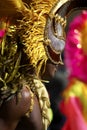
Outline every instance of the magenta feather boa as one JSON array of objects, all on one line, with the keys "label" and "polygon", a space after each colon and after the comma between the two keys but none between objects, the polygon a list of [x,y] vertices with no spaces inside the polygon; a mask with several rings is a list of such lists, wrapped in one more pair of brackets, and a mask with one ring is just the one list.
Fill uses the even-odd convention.
[{"label": "magenta feather boa", "polygon": [[65,54],[65,63],[69,76],[70,80],[72,78],[76,78],[82,81],[87,83],[87,11],[82,11],[82,13],[74,18],[72,22],[70,24],[67,35],[66,36],[66,42],[64,56]]}]

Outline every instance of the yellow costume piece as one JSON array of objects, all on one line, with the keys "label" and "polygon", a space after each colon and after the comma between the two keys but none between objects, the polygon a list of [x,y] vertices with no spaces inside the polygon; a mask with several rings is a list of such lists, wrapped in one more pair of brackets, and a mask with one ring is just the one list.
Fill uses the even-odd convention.
[{"label": "yellow costume piece", "polygon": [[87,84],[79,80],[75,79],[73,79],[69,84],[68,88],[64,91],[63,95],[65,99],[65,103],[66,103],[70,100],[69,99],[74,97],[79,98],[80,101],[82,106],[81,105],[82,109],[82,113],[84,117],[84,118],[87,122],[87,116],[86,115],[87,111],[86,107],[87,109],[87,101],[86,103],[87,97]]}]

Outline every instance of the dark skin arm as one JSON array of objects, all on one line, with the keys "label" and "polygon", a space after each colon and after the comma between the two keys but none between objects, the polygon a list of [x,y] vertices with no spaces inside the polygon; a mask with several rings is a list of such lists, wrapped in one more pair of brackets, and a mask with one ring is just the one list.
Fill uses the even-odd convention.
[{"label": "dark skin arm", "polygon": [[36,98],[35,100],[34,109],[33,110],[31,114],[30,113],[30,118],[28,118],[25,116],[22,117],[16,129],[17,130],[26,130],[24,129],[29,130],[42,130],[42,124],[41,115],[38,102]]},{"label": "dark skin arm", "polygon": [[42,130],[42,125],[41,114],[39,104],[36,97],[34,97],[34,104],[33,109],[30,115],[30,117],[26,117],[25,114],[29,110],[31,99],[30,93],[28,89],[25,86],[21,91],[21,98],[18,103],[17,105],[16,102],[16,97],[13,98],[9,101],[3,105],[0,111],[0,130],[25,130],[25,129],[28,130]]}]

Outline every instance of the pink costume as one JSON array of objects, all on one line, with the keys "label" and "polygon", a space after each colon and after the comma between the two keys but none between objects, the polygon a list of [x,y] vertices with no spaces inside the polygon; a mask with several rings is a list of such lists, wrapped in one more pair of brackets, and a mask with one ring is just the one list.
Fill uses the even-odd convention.
[{"label": "pink costume", "polygon": [[64,126],[63,126],[62,130],[87,130],[87,11],[85,10],[83,10],[80,15],[76,16],[72,22],[71,22],[69,27],[68,30],[66,37],[66,41],[65,52],[64,51],[65,57],[65,64],[67,69],[69,81],[68,87],[65,90],[63,94],[64,98],[64,100],[61,105],[61,108],[66,117],[66,121]]}]

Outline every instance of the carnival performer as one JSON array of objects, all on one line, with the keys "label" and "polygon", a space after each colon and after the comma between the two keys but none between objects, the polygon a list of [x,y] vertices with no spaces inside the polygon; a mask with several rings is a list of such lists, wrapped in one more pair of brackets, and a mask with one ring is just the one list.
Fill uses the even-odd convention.
[{"label": "carnival performer", "polygon": [[67,87],[63,93],[64,99],[64,100],[62,103],[62,108],[64,113],[66,117],[66,121],[64,126],[63,126],[62,130],[87,130],[87,10],[83,9],[85,10],[80,10],[80,12],[75,15],[74,16],[73,20],[71,21],[69,25],[68,30],[66,37],[66,42],[65,49],[64,54],[65,52],[65,63],[68,74],[69,83]]},{"label": "carnival performer", "polygon": [[36,0],[38,1],[33,0],[29,1],[25,0],[21,1],[22,0],[4,0],[0,2],[0,130],[46,130],[50,123],[50,116],[49,112],[50,108],[50,103],[48,94],[43,82],[47,82],[44,80],[42,80],[43,75],[44,75],[47,64],[51,63],[57,65],[62,63],[61,54],[65,44],[63,31],[65,27],[66,21],[65,19],[58,15],[57,11],[60,7],[60,3],[56,0]]}]

